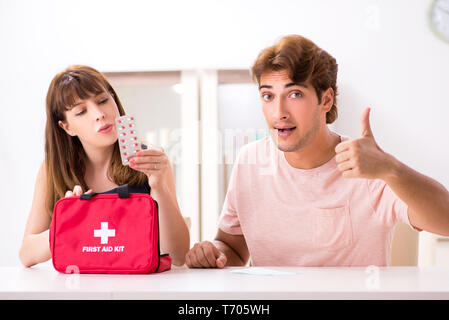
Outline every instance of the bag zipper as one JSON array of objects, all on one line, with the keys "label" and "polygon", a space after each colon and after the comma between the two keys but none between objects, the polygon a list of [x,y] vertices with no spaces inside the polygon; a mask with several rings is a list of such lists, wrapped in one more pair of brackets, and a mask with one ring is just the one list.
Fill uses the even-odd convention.
[{"label": "bag zipper", "polygon": [[157,222],[158,234],[158,265],[155,271],[156,272],[157,272],[160,266],[160,256],[161,258],[160,249],[160,237],[159,220],[159,212],[158,205],[157,201],[153,199],[154,203],[155,201],[156,207]]}]

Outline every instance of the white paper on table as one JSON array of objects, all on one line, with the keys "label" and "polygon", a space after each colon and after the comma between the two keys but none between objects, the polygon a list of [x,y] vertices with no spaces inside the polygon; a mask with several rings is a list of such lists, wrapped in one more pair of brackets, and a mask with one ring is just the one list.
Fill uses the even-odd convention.
[{"label": "white paper on table", "polygon": [[294,275],[301,274],[297,272],[293,272],[281,271],[272,269],[257,267],[248,267],[250,268],[230,270],[233,273],[243,274],[256,275],[263,275],[267,276],[280,275]]}]

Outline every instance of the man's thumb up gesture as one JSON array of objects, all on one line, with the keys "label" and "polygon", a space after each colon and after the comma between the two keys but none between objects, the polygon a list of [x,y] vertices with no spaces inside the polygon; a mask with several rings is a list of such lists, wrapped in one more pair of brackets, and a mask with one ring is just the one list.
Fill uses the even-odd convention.
[{"label": "man's thumb up gesture", "polygon": [[391,169],[392,156],[384,152],[377,144],[371,129],[369,117],[370,115],[370,108],[366,108],[363,113],[361,121],[362,127],[362,131],[361,138],[345,141],[337,145],[335,149],[338,168],[342,173],[343,177],[348,178],[364,178],[375,179],[377,178],[384,179]]},{"label": "man's thumb up gesture", "polygon": [[366,108],[363,113],[362,116],[361,122],[362,124],[362,138],[365,137],[371,137],[374,141],[374,137],[371,129],[369,117],[371,109],[370,108]]}]

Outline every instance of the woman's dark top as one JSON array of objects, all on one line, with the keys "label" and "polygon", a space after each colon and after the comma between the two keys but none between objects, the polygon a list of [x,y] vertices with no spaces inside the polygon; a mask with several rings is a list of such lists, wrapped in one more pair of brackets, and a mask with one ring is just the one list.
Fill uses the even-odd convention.
[{"label": "woman's dark top", "polygon": [[[132,185],[134,186],[128,185],[128,192],[131,193],[141,193],[150,194],[151,189],[148,182],[148,177],[143,184],[139,185]],[[106,194],[117,193],[116,188],[110,190],[103,192],[97,194]]]}]

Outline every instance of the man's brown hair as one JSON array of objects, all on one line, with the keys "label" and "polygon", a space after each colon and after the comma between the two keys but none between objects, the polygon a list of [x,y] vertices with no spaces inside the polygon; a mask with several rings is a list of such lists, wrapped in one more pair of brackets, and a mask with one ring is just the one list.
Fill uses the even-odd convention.
[{"label": "man's brown hair", "polygon": [[336,95],[337,97],[337,87],[336,82],[337,78],[338,66],[335,58],[320,48],[310,40],[304,37],[297,35],[289,35],[282,38],[278,43],[263,50],[259,55],[251,68],[251,72],[254,80],[259,84],[262,74],[268,72],[286,70],[293,83],[305,83],[310,81],[316,92],[319,103],[321,103],[322,93],[329,88],[333,89],[334,94],[332,108],[326,113],[326,123],[332,123],[338,118]]}]

